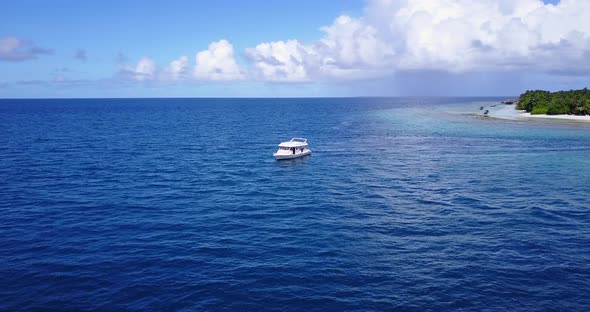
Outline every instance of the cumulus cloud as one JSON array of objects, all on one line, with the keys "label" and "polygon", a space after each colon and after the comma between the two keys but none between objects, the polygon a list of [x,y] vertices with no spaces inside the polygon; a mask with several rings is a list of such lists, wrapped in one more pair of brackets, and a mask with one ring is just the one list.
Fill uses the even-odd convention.
[{"label": "cumulus cloud", "polygon": [[[576,32],[584,34],[582,41],[587,41],[590,28],[579,16],[590,9],[590,2],[578,0],[564,0],[559,5],[545,4],[539,0],[490,0],[472,1],[468,0],[410,1],[375,0],[370,2],[367,9],[368,19],[381,29],[381,40],[395,42],[394,47],[398,56],[394,70],[418,70],[423,69],[459,72],[482,69],[515,69],[532,66],[546,69],[561,62],[549,59],[560,55],[558,47],[571,40],[571,36]],[[579,48],[589,47],[586,42]],[[568,65],[563,62],[557,66]]]},{"label": "cumulus cloud", "polygon": [[151,59],[147,57],[143,57],[137,64],[134,70],[135,81],[136,80],[140,81],[149,80],[154,80],[156,77],[156,66],[155,62]]},{"label": "cumulus cloud", "polygon": [[195,65],[191,76],[191,65],[188,56],[184,55],[172,61],[162,69],[159,68],[154,60],[148,57],[141,58],[135,66],[130,65],[126,62],[126,58],[118,57],[119,67],[118,76],[127,80],[144,81],[231,81],[244,79],[247,75],[238,64],[234,56],[234,47],[226,40],[221,40],[210,44],[207,50],[199,51],[195,56]]},{"label": "cumulus cloud", "polygon": [[199,80],[225,81],[236,80],[244,79],[244,74],[237,63],[234,57],[234,47],[227,40],[223,39],[209,45],[208,49],[197,53],[195,58],[196,62],[194,73],[194,77]]},{"label": "cumulus cloud", "polygon": [[188,78],[189,66],[189,60],[187,56],[181,56],[181,57],[171,62],[170,63],[165,70],[164,79],[173,80],[184,80]]},{"label": "cumulus cloud", "polygon": [[314,52],[308,47],[296,40],[289,40],[258,44],[255,48],[250,48],[246,50],[246,55],[250,60],[262,79],[273,81],[304,81],[308,80],[308,71],[312,67],[303,62],[309,62],[313,59],[310,54]]},{"label": "cumulus cloud", "polygon": [[123,64],[119,70],[118,74],[121,78],[137,81],[149,81],[156,80],[157,76],[157,68],[156,64],[154,60],[148,57],[142,57],[135,66],[131,66],[127,64]]},{"label": "cumulus cloud", "polygon": [[41,48],[35,45],[30,41],[14,37],[0,37],[0,61],[17,62],[29,60],[37,58],[37,56],[44,54],[51,54],[52,50]]},{"label": "cumulus cloud", "polygon": [[331,26],[323,27],[322,30],[326,33],[325,37],[318,42],[314,44],[314,49],[321,58],[321,74],[328,77],[359,78],[376,75],[382,72],[384,68],[390,66],[396,53],[391,46],[379,38],[377,29],[363,18],[355,19],[348,16],[339,16]]},{"label": "cumulus cloud", "polygon": [[309,45],[304,44],[296,40],[280,41],[260,44],[253,48],[246,49],[246,55],[253,65],[257,73],[262,79],[274,81],[306,81],[312,79],[332,78],[343,79],[353,79],[371,77],[378,75],[391,65],[395,53],[391,46],[380,40],[377,29],[362,19],[357,19],[346,16],[339,16],[331,26],[323,27],[325,35],[322,39]]},{"label": "cumulus cloud", "polygon": [[160,72],[152,59],[144,58],[135,66],[125,65],[124,71],[132,80],[215,81],[230,81],[248,78],[276,82],[292,82],[350,80],[384,77],[413,72],[438,72],[459,75],[478,72],[532,72],[542,74],[577,75],[590,75],[590,12],[590,0],[561,0],[556,6],[538,0],[368,0],[363,15],[357,18],[345,15],[336,17],[331,24],[320,28],[323,34],[317,41],[307,43],[294,39],[261,43],[246,49],[244,54],[248,64],[248,72],[237,63],[233,45],[224,39],[211,43],[207,49],[196,53],[193,65],[186,55],[172,61]]},{"label": "cumulus cloud", "polygon": [[321,79],[354,79],[376,77],[407,71],[442,71],[458,73],[487,70],[501,71],[518,70],[530,70],[543,72],[580,73],[590,74],[590,38],[590,0],[562,0],[558,5],[546,4],[539,0],[369,0],[362,17],[339,16],[331,25],[321,28],[325,35],[320,40],[307,44],[294,40],[261,43],[253,48],[246,49],[246,54],[258,78],[273,81],[303,81]]}]

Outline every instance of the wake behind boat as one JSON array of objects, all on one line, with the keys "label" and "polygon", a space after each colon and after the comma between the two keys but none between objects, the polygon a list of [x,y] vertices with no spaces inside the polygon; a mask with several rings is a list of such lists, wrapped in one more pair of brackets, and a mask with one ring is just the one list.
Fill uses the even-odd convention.
[{"label": "wake behind boat", "polygon": [[279,144],[279,148],[276,153],[273,154],[276,160],[292,159],[305,156],[311,154],[311,150],[308,148],[307,139],[305,138],[294,138],[289,141],[283,142]]}]

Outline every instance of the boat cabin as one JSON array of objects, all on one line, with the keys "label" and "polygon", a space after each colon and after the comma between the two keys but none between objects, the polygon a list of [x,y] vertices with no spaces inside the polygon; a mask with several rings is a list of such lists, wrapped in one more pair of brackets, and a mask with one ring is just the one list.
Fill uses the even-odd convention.
[{"label": "boat cabin", "polygon": [[311,154],[311,150],[308,147],[307,139],[303,138],[294,138],[289,141],[283,142],[279,144],[279,149],[273,155],[277,160],[284,159],[289,159],[303,156]]}]

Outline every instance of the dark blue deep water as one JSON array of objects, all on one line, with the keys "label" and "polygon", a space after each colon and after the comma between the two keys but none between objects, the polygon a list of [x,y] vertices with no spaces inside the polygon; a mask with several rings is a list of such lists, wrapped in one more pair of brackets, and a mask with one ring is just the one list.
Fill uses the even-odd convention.
[{"label": "dark blue deep water", "polygon": [[[590,125],[490,120],[446,112],[479,109],[480,103],[498,99],[402,99],[359,98],[351,99],[127,99],[83,100],[0,100],[0,311],[30,310],[298,310],[503,311],[590,311]],[[307,136],[314,154],[304,159],[278,162],[271,157],[278,143],[294,136]]]}]

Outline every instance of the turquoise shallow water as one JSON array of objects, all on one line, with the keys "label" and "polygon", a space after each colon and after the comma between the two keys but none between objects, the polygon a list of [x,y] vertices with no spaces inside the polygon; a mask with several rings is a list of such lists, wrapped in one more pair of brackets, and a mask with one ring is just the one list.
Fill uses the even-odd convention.
[{"label": "turquoise shallow water", "polygon": [[[494,103],[500,99],[347,98],[343,99],[163,99],[93,100],[0,100],[0,281],[0,310],[200,310],[337,310],[472,311],[589,310],[590,282],[590,125],[489,120],[462,115],[485,103]],[[277,144],[294,136],[308,137],[314,155],[301,160],[277,162],[272,157]]]}]

